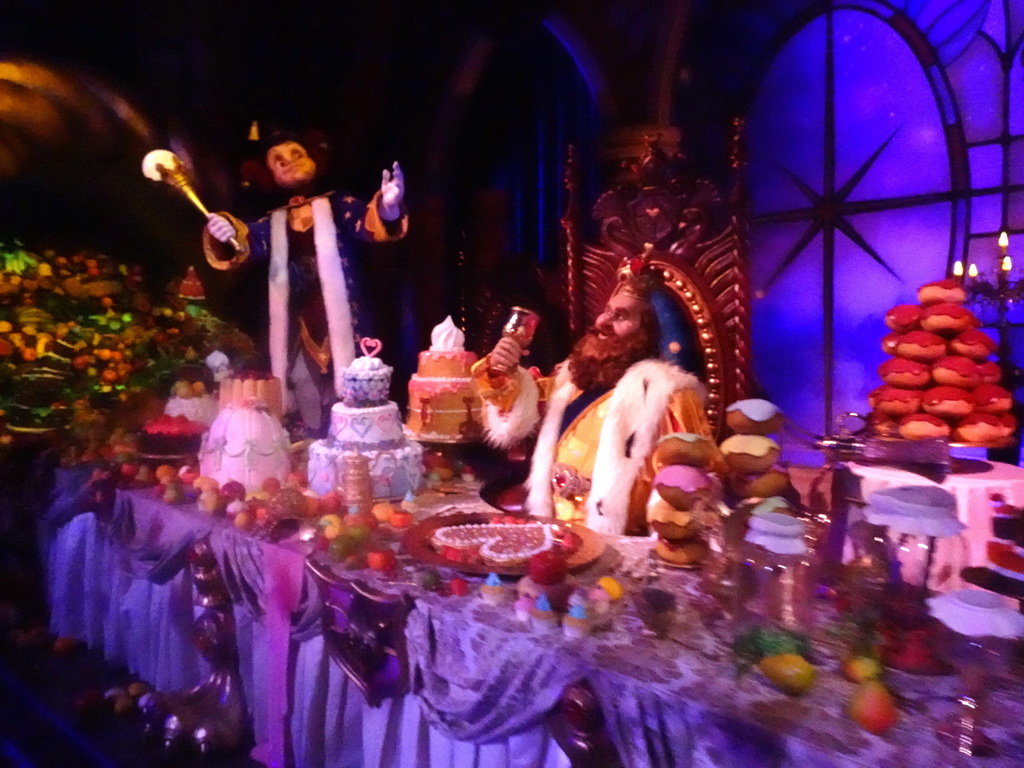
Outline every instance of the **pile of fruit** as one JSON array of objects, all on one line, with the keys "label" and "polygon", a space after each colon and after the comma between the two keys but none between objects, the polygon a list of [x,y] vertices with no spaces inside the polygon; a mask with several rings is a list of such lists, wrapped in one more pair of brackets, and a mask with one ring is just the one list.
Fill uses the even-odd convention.
[{"label": "pile of fruit", "polygon": [[90,408],[109,409],[137,392],[164,392],[182,364],[198,360],[218,348],[234,359],[252,358],[255,346],[244,334],[210,314],[197,303],[183,300],[173,288],[160,299],[146,292],[140,267],[118,264],[103,254],[82,252],[65,255],[50,251],[34,253],[17,244],[9,248],[0,243],[0,405],[7,426],[15,431],[38,431],[67,426],[76,416],[91,414]]}]

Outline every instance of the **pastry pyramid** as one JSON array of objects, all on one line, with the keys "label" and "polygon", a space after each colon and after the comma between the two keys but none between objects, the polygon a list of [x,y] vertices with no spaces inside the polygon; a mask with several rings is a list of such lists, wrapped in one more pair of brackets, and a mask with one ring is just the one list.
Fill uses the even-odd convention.
[{"label": "pastry pyramid", "polygon": [[946,438],[956,442],[978,445],[994,445],[1011,436],[1016,429],[1011,392],[1000,386],[1002,371],[991,358],[996,348],[995,340],[979,329],[980,322],[965,305],[966,292],[955,278],[925,284],[918,291],[918,304],[900,304],[886,312],[885,321],[890,331],[882,340],[883,351],[892,356],[880,365],[878,371],[883,383],[869,394],[872,428],[880,435],[913,439]]}]

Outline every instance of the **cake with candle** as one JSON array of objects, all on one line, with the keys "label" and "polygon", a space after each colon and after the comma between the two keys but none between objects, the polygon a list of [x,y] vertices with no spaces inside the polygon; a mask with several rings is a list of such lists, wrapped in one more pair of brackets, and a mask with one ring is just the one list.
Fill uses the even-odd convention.
[{"label": "cake with candle", "polygon": [[449,317],[431,331],[431,348],[420,353],[417,370],[409,382],[409,408],[406,429],[411,438],[427,441],[455,442],[479,440],[482,435],[481,400],[474,386],[469,370],[478,357],[464,348],[464,334]]},{"label": "cake with candle", "polygon": [[973,445],[993,445],[1005,440],[1016,430],[1011,393],[999,385],[1002,375],[998,364],[990,359],[997,347],[995,340],[981,328],[978,319],[965,304],[967,294],[960,279],[946,279],[922,285],[917,294],[920,305],[900,304],[885,313],[885,324],[892,331],[883,339],[882,348],[890,357],[877,368],[883,385],[872,390],[868,397],[871,413],[868,423],[876,435],[916,440],[942,438]]},{"label": "cake with candle", "polygon": [[393,369],[377,357],[381,347],[379,340],[364,338],[359,342],[363,355],[355,359],[343,373],[343,399],[332,406],[328,438],[313,442],[309,449],[307,471],[310,490],[319,495],[324,495],[334,490],[338,483],[342,453],[354,450],[369,459],[373,498],[378,499],[400,499],[420,488],[424,472],[421,446],[408,440],[404,432],[397,404],[388,399]]}]

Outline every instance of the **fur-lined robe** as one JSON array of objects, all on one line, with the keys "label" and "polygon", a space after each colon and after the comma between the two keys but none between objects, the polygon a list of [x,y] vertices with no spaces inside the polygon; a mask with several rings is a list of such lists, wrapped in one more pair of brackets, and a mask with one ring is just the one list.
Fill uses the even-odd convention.
[{"label": "fur-lined robe", "polygon": [[[354,283],[349,261],[354,239],[378,242],[402,238],[407,230],[407,218],[404,214],[394,221],[383,220],[378,211],[379,191],[368,206],[354,197],[329,194],[306,199],[298,205],[310,204],[313,218],[313,237],[318,275],[327,317],[329,347],[333,364],[333,382],[336,395],[342,397],[342,372],[354,358],[358,324],[354,309],[358,287]],[[294,277],[288,251],[288,212],[292,205],[273,210],[269,216],[249,224],[223,213],[234,224],[240,241],[248,250],[253,263],[269,260],[268,299],[269,309],[269,354],[272,374],[285,382],[290,364],[289,352],[293,339],[289,338],[294,321],[289,315],[290,282]],[[204,229],[203,245],[207,260],[215,269],[229,269],[240,265],[246,258],[232,258],[231,248],[217,241]]]},{"label": "fur-lined robe", "polygon": [[[563,434],[559,432],[566,408],[581,392],[571,381],[568,365],[563,364],[554,378],[537,381],[521,367],[500,390],[488,386],[484,365],[478,369],[477,382],[484,399],[484,420],[489,442],[499,447],[509,447],[529,435],[541,423],[529,477],[527,507],[532,515],[551,517],[557,507],[552,492],[552,471],[566,438],[583,419],[594,416],[594,409],[603,409],[604,417],[599,426],[597,445],[589,446],[593,456],[590,491],[577,513],[589,528],[604,534],[641,533],[645,526],[645,510],[653,476],[650,458],[659,438],[673,432],[691,432],[711,437],[711,431],[703,409],[703,389],[696,377],[671,364],[653,359],[638,362],[627,370],[610,394],[589,405]],[[549,391],[546,410],[542,419],[539,412],[542,388]],[[575,432],[573,439],[580,442],[580,433]]]}]

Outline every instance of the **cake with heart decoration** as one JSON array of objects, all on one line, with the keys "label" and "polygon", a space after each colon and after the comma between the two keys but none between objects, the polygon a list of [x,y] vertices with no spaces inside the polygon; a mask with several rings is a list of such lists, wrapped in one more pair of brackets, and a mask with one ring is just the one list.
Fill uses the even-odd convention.
[{"label": "cake with heart decoration", "polygon": [[343,399],[332,406],[328,438],[314,442],[309,448],[308,472],[309,488],[320,496],[333,491],[338,483],[340,458],[345,451],[355,451],[369,459],[374,499],[398,499],[419,488],[423,478],[422,447],[406,438],[397,404],[388,399],[392,369],[377,357],[381,347],[379,340],[364,338],[359,342],[363,355],[353,361],[343,374]]}]

